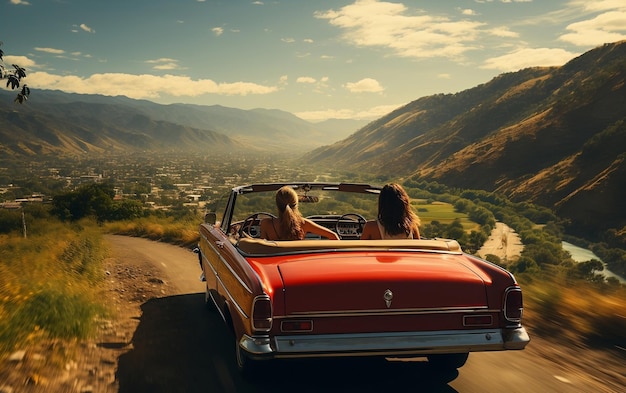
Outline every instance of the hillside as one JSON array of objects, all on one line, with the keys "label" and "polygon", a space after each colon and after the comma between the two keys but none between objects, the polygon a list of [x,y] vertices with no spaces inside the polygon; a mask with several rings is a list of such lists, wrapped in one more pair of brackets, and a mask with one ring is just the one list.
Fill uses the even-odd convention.
[{"label": "hillside", "polygon": [[26,105],[13,104],[14,92],[4,90],[0,91],[0,152],[17,156],[31,156],[35,154],[68,154],[139,150],[144,151],[221,151],[262,150],[305,151],[329,141],[336,141],[356,130],[365,123],[357,121],[327,124],[313,124],[284,111],[264,109],[243,110],[216,105],[206,106],[181,104],[161,105],[149,101],[107,96],[70,94],[61,92],[34,89]]},{"label": "hillside", "polygon": [[417,177],[455,187],[481,189],[500,192],[517,201],[527,201],[554,207],[559,215],[570,219],[579,229],[594,230],[625,227],[626,217],[622,204],[626,197],[624,182],[626,170],[626,40],[596,48],[559,67],[531,68],[501,75],[486,83],[456,94],[438,95],[421,98],[368,125],[344,140],[316,150],[308,156],[310,161],[396,177]]}]

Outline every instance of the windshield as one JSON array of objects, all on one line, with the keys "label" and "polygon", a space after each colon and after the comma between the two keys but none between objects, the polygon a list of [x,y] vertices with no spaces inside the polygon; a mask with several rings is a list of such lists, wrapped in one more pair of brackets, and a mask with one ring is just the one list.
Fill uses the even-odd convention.
[{"label": "windshield", "polygon": [[[306,195],[314,198],[302,198],[298,207],[303,216],[334,215],[339,216],[349,213],[357,213],[369,220],[374,219],[377,213],[377,194],[366,194],[335,191],[316,191]],[[252,214],[262,212],[270,213],[276,216],[278,215],[275,199],[275,191],[257,192],[238,195],[233,214],[233,222],[241,221],[248,217]]]}]

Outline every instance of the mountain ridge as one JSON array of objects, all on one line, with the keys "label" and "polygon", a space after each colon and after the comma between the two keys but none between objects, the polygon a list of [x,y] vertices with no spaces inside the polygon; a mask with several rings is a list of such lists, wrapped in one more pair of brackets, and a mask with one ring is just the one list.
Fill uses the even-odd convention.
[{"label": "mountain ridge", "polygon": [[[363,125],[363,121],[351,121],[329,127],[324,124],[310,123],[290,113],[275,109],[262,109],[244,110],[217,105],[207,106],[187,104],[158,104],[145,100],[135,100],[122,96],[111,97],[91,94],[78,94],[47,90],[36,90],[26,105],[16,106],[11,98],[12,92],[0,91],[0,151],[16,156],[46,153],[62,154],[67,153],[134,150],[175,151],[237,151],[246,150],[259,151],[268,150],[305,151],[328,140],[338,140]],[[54,144],[38,135],[54,135]],[[20,143],[14,139],[18,134]]]},{"label": "mountain ridge", "polygon": [[516,201],[526,201],[554,207],[557,214],[568,218],[585,230],[626,227],[626,214],[622,212],[621,203],[626,197],[623,182],[625,169],[626,115],[626,40],[615,43],[603,45],[577,57],[560,67],[535,67],[500,75],[486,83],[455,94],[441,94],[418,99],[369,124],[344,140],[314,150],[308,157],[312,163],[337,165],[353,171],[366,170],[373,174],[405,178],[414,177],[429,181],[436,181],[453,187],[479,189],[501,193]]}]

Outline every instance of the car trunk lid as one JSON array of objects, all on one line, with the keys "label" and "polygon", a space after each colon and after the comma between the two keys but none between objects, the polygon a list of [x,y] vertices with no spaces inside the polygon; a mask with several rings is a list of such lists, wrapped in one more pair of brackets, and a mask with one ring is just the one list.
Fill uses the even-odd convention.
[{"label": "car trunk lid", "polygon": [[341,254],[300,256],[278,265],[284,284],[285,315],[292,315],[325,312],[340,313],[344,312],[348,313],[369,311],[426,310],[465,308],[483,308],[487,306],[485,276],[470,269],[462,255],[441,253],[387,252],[382,253],[358,252]]}]

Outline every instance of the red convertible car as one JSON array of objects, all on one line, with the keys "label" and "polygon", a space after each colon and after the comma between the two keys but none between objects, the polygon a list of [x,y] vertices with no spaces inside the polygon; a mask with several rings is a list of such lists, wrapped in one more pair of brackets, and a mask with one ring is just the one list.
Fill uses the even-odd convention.
[{"label": "red convertible car", "polygon": [[[237,365],[245,373],[250,373],[265,360],[315,357],[376,356],[384,358],[423,357],[436,369],[455,369],[464,365],[470,352],[485,351],[522,350],[529,343],[529,336],[521,323],[523,311],[521,290],[513,275],[503,268],[462,251],[457,241],[447,239],[359,240],[366,218],[375,219],[380,187],[362,184],[296,182],[292,183],[258,184],[235,187],[223,201],[221,216],[209,212],[200,226],[200,260],[206,283],[206,301],[208,306],[218,311],[234,335]],[[299,195],[299,208],[304,216],[336,232],[341,240],[326,240],[310,234],[302,241],[271,241],[260,238],[259,221],[276,211],[275,192],[284,185],[291,185]]]}]

